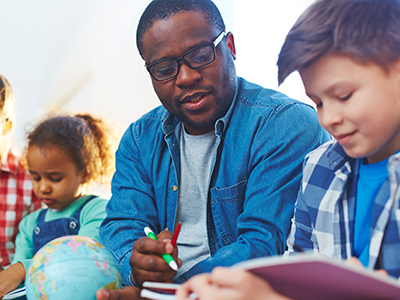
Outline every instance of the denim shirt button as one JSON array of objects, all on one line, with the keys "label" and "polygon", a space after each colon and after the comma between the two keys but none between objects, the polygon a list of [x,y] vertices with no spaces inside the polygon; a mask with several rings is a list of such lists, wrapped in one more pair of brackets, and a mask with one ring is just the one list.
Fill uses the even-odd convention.
[{"label": "denim shirt button", "polygon": [[176,192],[178,189],[179,188],[175,185],[172,186],[172,191]]}]

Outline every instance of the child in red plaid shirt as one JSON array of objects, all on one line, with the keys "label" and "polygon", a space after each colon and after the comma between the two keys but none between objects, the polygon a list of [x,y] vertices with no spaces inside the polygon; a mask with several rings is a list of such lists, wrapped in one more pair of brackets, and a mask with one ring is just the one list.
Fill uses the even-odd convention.
[{"label": "child in red plaid shirt", "polygon": [[12,140],[11,130],[13,125],[14,117],[13,113],[14,99],[13,92],[10,84],[4,76],[0,75],[0,158],[1,162],[0,169],[0,265],[9,265],[13,257],[15,245],[15,239],[18,232],[18,225],[22,218],[29,213],[41,207],[41,201],[34,195],[32,184],[31,177],[20,161],[20,157],[15,156],[11,148]]}]

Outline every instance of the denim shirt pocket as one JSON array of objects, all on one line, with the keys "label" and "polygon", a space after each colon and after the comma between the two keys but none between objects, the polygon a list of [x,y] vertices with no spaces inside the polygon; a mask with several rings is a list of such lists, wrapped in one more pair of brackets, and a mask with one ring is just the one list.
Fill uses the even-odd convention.
[{"label": "denim shirt pocket", "polygon": [[247,183],[247,179],[232,186],[221,188],[215,187],[210,190],[211,198],[211,210],[217,236],[217,239],[221,247],[229,245],[236,241],[237,237],[237,217],[243,212],[243,208]]}]

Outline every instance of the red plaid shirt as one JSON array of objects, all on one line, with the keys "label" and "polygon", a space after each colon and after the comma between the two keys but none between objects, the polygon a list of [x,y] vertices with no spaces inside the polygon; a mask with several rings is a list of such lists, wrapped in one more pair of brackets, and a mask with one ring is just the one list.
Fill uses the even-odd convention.
[{"label": "red plaid shirt", "polygon": [[11,262],[15,249],[15,239],[18,232],[18,224],[25,215],[41,207],[41,201],[37,198],[33,192],[32,184],[30,175],[20,163],[20,159],[14,156],[10,150],[6,160],[0,167],[0,255],[3,259],[3,265],[7,265]]}]

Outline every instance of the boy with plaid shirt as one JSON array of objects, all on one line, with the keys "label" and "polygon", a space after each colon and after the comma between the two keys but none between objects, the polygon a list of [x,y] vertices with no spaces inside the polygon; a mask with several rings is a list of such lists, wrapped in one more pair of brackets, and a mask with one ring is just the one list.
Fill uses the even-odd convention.
[{"label": "boy with plaid shirt", "polygon": [[30,175],[23,166],[19,157],[15,156],[11,148],[11,131],[13,123],[13,110],[14,100],[12,88],[8,81],[4,76],[0,75],[0,157],[1,161],[0,172],[0,263],[3,265],[9,265],[13,257],[15,245],[15,239],[18,232],[18,224],[25,215],[41,207],[41,202],[34,194]]},{"label": "boy with plaid shirt", "polygon": [[[301,15],[289,32],[279,55],[278,65],[279,69],[278,79],[281,84],[288,75],[297,70],[300,74],[307,94],[316,105],[319,122],[335,138],[305,156],[303,167],[303,176],[295,208],[291,231],[288,241],[289,253],[298,249],[315,251],[334,259],[345,260],[394,277],[400,278],[400,32],[400,0],[317,0]],[[289,299],[275,292],[267,282],[245,271],[217,267],[212,274],[196,276],[181,286],[177,293],[178,300],[188,300],[191,292],[195,292],[199,300],[228,299]]]},{"label": "boy with plaid shirt", "polygon": [[278,62],[280,84],[294,69],[299,71],[307,94],[316,104],[319,122],[335,138],[307,155],[304,162],[302,182],[296,205],[288,246],[295,245],[303,249],[312,249],[331,258],[344,259],[355,257],[368,269],[384,269],[390,276],[400,277],[400,189],[400,30],[400,0],[379,1],[335,0],[322,0],[315,3],[302,15],[290,31],[281,50]]}]

